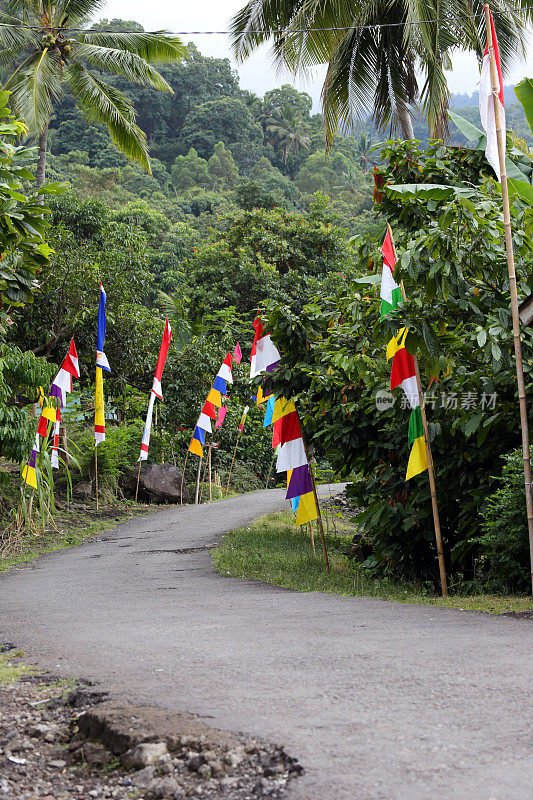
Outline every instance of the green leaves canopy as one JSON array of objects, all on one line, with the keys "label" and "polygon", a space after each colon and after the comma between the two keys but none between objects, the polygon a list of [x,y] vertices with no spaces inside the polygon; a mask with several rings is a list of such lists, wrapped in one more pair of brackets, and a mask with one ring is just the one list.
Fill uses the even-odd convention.
[{"label": "green leaves canopy", "polygon": [[178,39],[159,33],[136,31],[121,32],[79,31],[102,4],[96,0],[64,0],[53,7],[41,0],[30,5],[20,0],[11,0],[6,5],[13,28],[0,28],[0,63],[14,71],[4,86],[12,92],[14,107],[33,134],[40,134],[49,123],[55,105],[66,89],[74,95],[81,110],[89,120],[103,123],[108,127],[114,144],[130,158],[150,170],[145,134],[136,123],[134,106],[122,92],[106,83],[90,69],[113,73],[137,84],[149,86],[163,92],[172,92],[170,85],[151,64],[180,60],[186,55],[186,49]]}]

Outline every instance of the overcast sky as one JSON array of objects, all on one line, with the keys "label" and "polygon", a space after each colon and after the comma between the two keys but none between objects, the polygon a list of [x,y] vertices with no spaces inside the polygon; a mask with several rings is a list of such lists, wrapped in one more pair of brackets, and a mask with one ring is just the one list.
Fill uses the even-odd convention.
[{"label": "overcast sky", "polygon": [[[245,4],[245,0],[193,0],[189,2],[165,0],[149,3],[139,0],[109,0],[102,10],[101,17],[131,19],[138,21],[148,30],[193,31],[226,31],[231,16]],[[315,111],[319,110],[320,91],[325,70],[318,67],[307,82],[296,81],[288,74],[278,74],[271,64],[268,48],[264,48],[242,65],[238,66],[241,87],[262,95],[268,90],[289,82],[309,92],[313,98]],[[454,70],[449,73],[449,85],[452,92],[472,94],[477,88],[479,73],[474,55],[458,54],[454,58]],[[228,39],[223,35],[204,35],[200,36],[183,36],[184,42],[193,41],[203,54],[216,57],[231,57]],[[533,50],[530,38],[528,63],[519,62],[505,78],[505,83],[515,83],[525,76],[533,77]]]}]

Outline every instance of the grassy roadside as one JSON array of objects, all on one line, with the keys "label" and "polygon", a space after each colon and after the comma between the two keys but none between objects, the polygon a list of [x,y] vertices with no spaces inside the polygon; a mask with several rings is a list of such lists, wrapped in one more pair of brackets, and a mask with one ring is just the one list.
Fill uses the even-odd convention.
[{"label": "grassy roadside", "polygon": [[395,584],[388,580],[374,580],[355,564],[347,559],[344,552],[353,532],[343,521],[336,522],[336,533],[330,531],[326,538],[331,569],[329,577],[325,572],[319,535],[315,534],[316,555],[313,555],[309,533],[295,527],[290,513],[283,512],[262,517],[250,525],[227,534],[212,556],[218,570],[222,575],[259,580],[304,592],[316,591],[351,596],[377,597],[396,602],[435,605],[454,609],[482,611],[495,614],[533,610],[533,597],[482,595],[455,596],[445,599],[433,595],[421,588]]},{"label": "grassy roadside", "polygon": [[48,528],[37,535],[25,533],[7,547],[0,548],[0,574],[19,564],[30,562],[42,555],[61,549],[73,547],[81,544],[94,535],[105,531],[130,518],[160,509],[158,505],[137,505],[121,501],[120,503],[101,503],[97,513],[93,502],[82,508],[73,509],[68,513],[62,510],[54,519],[56,528]]}]

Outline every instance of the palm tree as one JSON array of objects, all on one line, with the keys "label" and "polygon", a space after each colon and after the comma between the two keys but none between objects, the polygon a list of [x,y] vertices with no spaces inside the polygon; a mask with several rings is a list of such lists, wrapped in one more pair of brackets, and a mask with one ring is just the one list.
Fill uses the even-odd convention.
[{"label": "palm tree", "polygon": [[288,156],[293,149],[297,157],[300,147],[308,149],[310,142],[310,138],[303,130],[303,120],[300,114],[294,109],[288,106],[283,109],[274,109],[270,117],[270,121],[267,125],[267,131],[270,136],[282,146],[284,163],[286,165]]},{"label": "palm tree", "polygon": [[173,92],[169,85],[151,63],[167,63],[181,59],[187,51],[178,39],[142,31],[112,32],[84,30],[87,22],[103,4],[103,0],[59,0],[54,4],[45,0],[6,0],[3,4],[3,17],[10,25],[0,27],[0,66],[13,71],[3,88],[12,92],[11,102],[16,112],[27,123],[30,133],[38,137],[37,188],[45,182],[48,129],[55,103],[59,101],[65,90],[72,91],[79,109],[88,120],[105,124],[115,145],[129,158],[139,163],[150,173],[150,168],[145,135],[136,123],[135,110],[129,98],[90,69],[106,71],[122,76],[135,83],[150,86],[161,91]]},{"label": "palm tree", "polygon": [[[322,94],[326,139],[331,142],[339,128],[350,131],[355,116],[366,118],[370,112],[379,129],[399,130],[404,139],[413,138],[411,106],[419,101],[433,137],[447,133],[447,110],[450,96],[444,71],[451,67],[451,53],[453,49],[482,51],[481,43],[485,41],[482,0],[301,0],[250,0],[235,16],[231,22],[232,42],[236,57],[242,61],[260,46],[273,38],[273,55],[278,65],[297,73],[317,64],[329,64]],[[492,5],[503,68],[525,52],[524,42],[526,25],[533,17],[533,7],[528,0],[495,0]],[[417,74],[423,77],[422,89],[418,86]]]},{"label": "palm tree", "polygon": [[355,152],[360,168],[364,174],[370,167],[375,165],[375,161],[371,154],[373,143],[371,138],[366,133],[362,133],[356,141],[355,144]]}]

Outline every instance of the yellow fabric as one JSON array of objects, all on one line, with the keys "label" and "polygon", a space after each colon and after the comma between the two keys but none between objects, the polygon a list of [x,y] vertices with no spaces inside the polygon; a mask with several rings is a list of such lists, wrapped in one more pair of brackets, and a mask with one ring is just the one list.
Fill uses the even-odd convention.
[{"label": "yellow fabric", "polygon": [[197,455],[202,458],[203,456],[203,449],[201,443],[196,439],[192,439],[191,443],[189,447],[189,452],[191,452]]},{"label": "yellow fabric", "polygon": [[259,387],[257,393],[256,403],[258,406],[264,402],[265,402],[266,398],[263,393],[262,387]]},{"label": "yellow fabric", "polygon": [[56,411],[53,407],[49,406],[42,409],[42,416],[51,421],[55,423],[56,421]]},{"label": "yellow fabric", "polygon": [[300,499],[296,514],[296,525],[302,525],[318,518],[318,514],[313,491],[300,496]]},{"label": "yellow fabric", "polygon": [[96,370],[95,391],[95,426],[105,426],[104,402],[103,383],[103,370],[97,366]]},{"label": "yellow fabric", "polygon": [[276,399],[274,409],[272,423],[274,423],[283,417],[297,410],[292,400],[288,400],[283,397]]},{"label": "yellow fabric", "polygon": [[212,403],[218,407],[222,407],[222,400],[220,391],[211,388],[211,389],[207,397],[207,401]]},{"label": "yellow fabric", "polygon": [[426,470],[428,466],[427,459],[427,455],[424,437],[422,436],[414,440],[409,458],[406,476],[406,481]]},{"label": "yellow fabric", "polygon": [[34,467],[25,466],[22,472],[22,476],[27,485],[37,489],[36,471]]},{"label": "yellow fabric", "polygon": [[291,469],[289,470],[287,470],[287,487],[288,487],[290,483],[290,479],[292,475],[293,470]]},{"label": "yellow fabric", "polygon": [[407,335],[408,330],[405,326],[398,331],[397,335],[390,340],[387,345],[387,361],[394,357],[397,351],[405,346],[405,339]]}]

